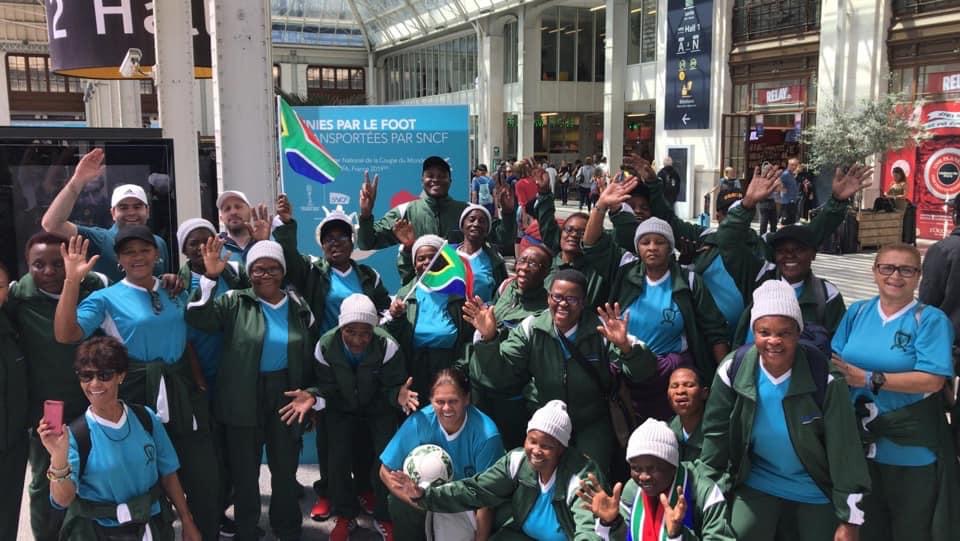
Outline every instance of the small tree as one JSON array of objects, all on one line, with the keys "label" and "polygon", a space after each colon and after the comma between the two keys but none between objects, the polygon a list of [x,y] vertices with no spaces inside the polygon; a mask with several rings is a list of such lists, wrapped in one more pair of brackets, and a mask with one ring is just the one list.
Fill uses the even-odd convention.
[{"label": "small tree", "polygon": [[817,124],[803,132],[803,141],[809,147],[809,165],[815,169],[845,166],[864,162],[873,155],[901,149],[910,141],[918,142],[928,136],[914,111],[919,111],[919,106],[906,102],[902,94],[888,94],[876,100],[863,100],[858,108],[853,110],[843,110],[834,103],[827,105],[825,113],[818,114]]}]

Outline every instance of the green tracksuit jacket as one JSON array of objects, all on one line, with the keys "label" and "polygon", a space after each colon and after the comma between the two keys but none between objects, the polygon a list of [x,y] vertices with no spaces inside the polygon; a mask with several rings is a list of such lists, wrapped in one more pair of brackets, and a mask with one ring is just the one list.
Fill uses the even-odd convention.
[{"label": "green tracksuit jacket", "polygon": [[[814,276],[812,272],[804,282],[803,291],[798,299],[804,321],[820,324],[833,336],[840,324],[846,311],[845,302],[838,288],[831,282]],[[737,327],[734,338],[735,347],[744,344],[749,329],[752,302],[748,302]],[[779,272],[772,268],[758,284],[767,279],[780,279]],[[816,287],[821,287],[822,291],[823,306],[821,308],[816,291]]]},{"label": "green tracksuit jacket", "polygon": [[[671,505],[676,505],[678,485],[688,490],[693,488],[692,499],[694,507],[694,529],[683,526],[681,535],[677,537],[685,541],[734,541],[735,538],[726,521],[727,506],[723,493],[717,484],[705,476],[697,474],[691,464],[682,461],[677,470],[674,482],[668,493]],[[633,541],[644,541],[633,532],[633,522],[635,513],[643,511],[637,507],[642,505],[641,489],[631,477],[624,486],[621,495],[620,515],[624,520],[614,529],[608,529],[597,523],[597,530],[605,539],[626,540],[629,533]],[[636,517],[640,532],[642,532],[642,524],[640,516]]]},{"label": "green tracksuit jacket", "polygon": [[[675,261],[670,268],[674,299],[684,319],[684,330],[689,350],[702,377],[711,378],[716,369],[716,364],[711,347],[716,344],[728,342],[727,330],[724,318],[715,303],[702,278],[691,271],[684,271]],[[629,261],[620,267],[611,287],[610,302],[619,302],[622,310],[626,310],[643,292],[646,285],[646,270],[642,261],[630,255]],[[648,317],[648,314],[631,314],[631,317]]]},{"label": "green tracksuit jacket", "polygon": [[[29,273],[10,285],[10,295],[4,308],[19,335],[19,340],[27,361],[28,390],[30,398],[28,420],[31,426],[36,426],[42,414],[43,400],[59,400],[64,402],[64,418],[66,423],[82,414],[88,406],[88,402],[78,382],[73,366],[77,344],[61,344],[54,339],[53,324],[56,307],[58,300],[41,292]],[[90,272],[80,284],[79,303],[92,292],[107,286],[106,276]]]},{"label": "green tracksuit jacket", "polygon": [[536,314],[547,309],[547,290],[542,287],[536,290],[524,291],[520,289],[515,279],[511,280],[499,288],[498,297],[494,307],[494,313],[499,327],[509,330],[517,325],[528,316]]},{"label": "green tracksuit jacket", "polygon": [[[223,424],[241,427],[257,427],[257,405],[256,400],[261,354],[266,327],[260,301],[252,289],[232,290],[213,300],[212,293],[216,283],[202,278],[200,287],[194,293],[184,316],[189,325],[206,332],[223,332],[223,350],[217,378],[218,391],[215,398],[214,410],[217,417]],[[315,321],[306,303],[296,294],[288,293],[288,360],[287,373],[289,389],[306,389],[314,383],[312,358],[314,343],[313,332]]]},{"label": "green tracksuit jacket", "polygon": [[[357,236],[357,247],[362,250],[380,249],[395,245],[399,242],[391,230],[397,221],[404,218],[410,221],[416,235],[434,234],[447,239],[450,232],[460,230],[460,216],[469,203],[447,197],[435,199],[422,193],[418,199],[391,209],[385,216],[375,222],[372,216],[358,218],[359,226]],[[489,241],[496,245],[513,245],[516,233],[516,220],[513,213],[506,213],[501,220],[493,220]],[[412,255],[401,250],[398,259],[398,267],[401,271],[401,280],[404,284],[413,277]]]},{"label": "green tracksuit jacket", "polygon": [[491,262],[494,285],[493,301],[497,299],[500,285],[506,281],[509,275],[507,269],[505,260],[493,246],[486,242],[481,249],[487,256]]},{"label": "green tracksuit jacket", "polygon": [[683,428],[679,416],[675,416],[670,422],[669,425],[676,437],[681,449],[681,461],[694,463],[700,456],[703,444],[702,421],[685,442],[683,435]]},{"label": "green tracksuit jacket", "polygon": [[475,343],[473,353],[469,361],[471,379],[486,387],[495,389],[533,383],[525,392],[530,412],[534,411],[551,400],[558,399],[566,402],[575,429],[597,423],[609,423],[608,403],[602,396],[609,388],[611,377],[607,362],[621,370],[628,379],[639,383],[653,374],[656,366],[656,358],[640,341],[634,341],[630,352],[624,355],[597,331],[600,321],[596,314],[585,309],[581,316],[573,344],[589,362],[596,362],[600,379],[607,388],[601,392],[592,378],[575,359],[566,359],[549,310],[528,317],[517,327],[510,331],[506,339]]},{"label": "green tracksuit jacket", "polygon": [[[244,289],[250,287],[251,285],[245,269],[241,263],[233,261],[229,261],[220,277],[225,283],[229,289]],[[178,272],[178,276],[183,282],[187,290],[190,290],[190,285],[192,281],[192,271],[188,262],[180,267]]]},{"label": "green tracksuit jacket", "polygon": [[[418,304],[415,292],[407,300],[406,318],[391,319],[385,323],[384,327],[398,342],[408,362],[415,357],[413,346],[414,331],[418,315]],[[452,349],[456,354],[456,359],[461,359],[463,350],[466,344],[472,340],[474,328],[464,321],[462,315],[462,310],[465,299],[458,295],[450,295],[448,299],[448,312],[454,324],[457,328],[457,340]],[[399,300],[406,296],[413,286],[415,282],[410,282],[400,288],[396,296]]]},{"label": "green tracksuit jacket", "polygon": [[[507,503],[512,511],[511,518],[502,528],[516,534],[507,538],[529,539],[521,530],[540,494],[539,476],[528,463],[522,448],[510,451],[487,470],[471,477],[427,489],[420,503],[427,510],[443,513],[453,513],[486,507],[495,507]],[[583,507],[577,495],[581,480],[586,479],[591,472],[605,486],[604,475],[594,462],[581,453],[574,447],[566,448],[555,473],[553,507],[560,525],[568,539],[578,541],[597,540],[601,538],[593,531],[595,521],[591,512]]]},{"label": "green tracksuit jacket", "polygon": [[326,332],[319,340],[314,351],[317,393],[325,399],[327,410],[333,412],[358,413],[378,415],[386,414],[395,415],[399,410],[397,396],[407,377],[403,355],[396,341],[383,328],[375,327],[373,339],[361,358],[360,362],[355,368],[346,358],[341,333],[339,327]]},{"label": "green tracksuit jacket", "polygon": [[[838,374],[829,374],[822,409],[815,400],[816,387],[805,353],[799,347],[792,371],[790,386],[782,404],[791,441],[799,459],[815,483],[832,502],[838,521],[860,523],[864,519],[857,506],[870,487],[870,480],[857,428],[857,423],[845,380]],[[728,472],[730,489],[735,489],[745,481],[751,471],[750,450],[753,423],[757,410],[757,380],[760,360],[754,346],[745,355],[734,380],[729,381],[728,370],[735,353],[730,354],[719,367],[713,382],[702,426],[704,441],[699,464],[704,465],[706,473],[723,486],[720,476]]]},{"label": "green tracksuit jacket", "polygon": [[[0,454],[26,441],[28,424],[27,364],[22,351],[18,345],[16,331],[5,314],[0,313]],[[75,379],[75,385],[79,386]]]}]

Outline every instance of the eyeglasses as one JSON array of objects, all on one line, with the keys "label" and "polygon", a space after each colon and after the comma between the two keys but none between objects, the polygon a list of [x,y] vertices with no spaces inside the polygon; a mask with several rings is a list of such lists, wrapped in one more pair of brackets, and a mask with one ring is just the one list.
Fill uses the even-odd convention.
[{"label": "eyeglasses", "polygon": [[916,267],[907,265],[900,266],[889,264],[878,264],[874,267],[880,275],[889,276],[897,272],[904,278],[912,278],[920,272],[920,269]]},{"label": "eyeglasses", "polygon": [[283,273],[283,269],[278,266],[274,267],[266,268],[258,267],[252,268],[250,272],[250,276],[257,278],[261,278],[268,275],[274,277],[279,276]]},{"label": "eyeglasses", "polygon": [[115,369],[103,369],[101,370],[77,371],[75,372],[81,382],[88,383],[92,381],[95,377],[102,382],[107,382],[112,380],[115,376],[117,372]]},{"label": "eyeglasses", "polygon": [[572,226],[564,226],[562,229],[563,232],[569,235],[582,237],[585,233],[585,229],[576,228]]},{"label": "eyeglasses", "polygon": [[521,257],[516,260],[516,266],[524,265],[529,268],[535,271],[544,268],[542,264],[528,257]]},{"label": "eyeglasses", "polygon": [[352,241],[352,236],[346,235],[335,235],[331,234],[323,238],[322,241],[323,244],[333,244],[346,243]]},{"label": "eyeglasses", "polygon": [[159,315],[163,310],[163,305],[160,296],[158,292],[153,290],[149,290],[150,297],[152,309],[155,315]]},{"label": "eyeglasses", "polygon": [[567,296],[556,294],[551,293],[550,297],[555,303],[559,304],[565,302],[570,306],[578,306],[581,302],[581,298],[574,296]]}]

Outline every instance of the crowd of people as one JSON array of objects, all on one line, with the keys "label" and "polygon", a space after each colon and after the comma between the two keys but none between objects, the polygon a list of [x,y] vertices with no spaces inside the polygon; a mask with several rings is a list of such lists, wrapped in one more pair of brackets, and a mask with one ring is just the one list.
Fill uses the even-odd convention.
[{"label": "crowd of people", "polygon": [[[112,228],[77,227],[67,219],[84,186],[102,175],[104,152],[95,149],[84,156],[23,249],[29,272],[18,278],[0,266],[0,466],[5,485],[0,501],[0,539],[16,539],[22,484],[29,463],[30,527],[36,539],[172,540],[177,518],[185,540],[261,537],[259,473],[263,455],[270,472],[269,528],[280,541],[302,538],[297,469],[305,438],[316,447],[319,470],[311,519],[332,522],[330,540],[347,540],[365,512],[384,540],[578,539],[683,540],[951,540],[960,529],[960,486],[954,433],[947,414],[954,406],[954,343],[960,319],[957,233],[926,256],[907,244],[883,246],[872,264],[877,296],[847,306],[837,287],[811,269],[819,245],[843,223],[852,198],[871,183],[873,169],[856,165],[836,170],[829,199],[809,222],[798,220],[798,161],[756,168],[748,183],[727,170],[716,193],[715,228],[686,222],[673,212],[677,172],[630,155],[613,175],[602,158],[554,167],[530,159],[509,163],[492,177],[479,165],[470,183],[471,203],[451,198],[451,167],[437,156],[423,161],[421,197],[374,217],[380,179],[363,178],[357,222],[333,211],[315,229],[321,257],[313,246],[298,246],[298,223],[288,199],[255,206],[239,191],[225,191],[217,199],[220,227],[199,217],[184,219],[175,236],[183,267],[170,266],[165,241],[149,230],[150,200],[139,185],[121,185],[112,192]],[[474,274],[472,296],[438,291],[420,281],[451,243]],[[412,451],[425,443],[440,447],[451,457],[452,481],[420,485],[403,466]],[[401,289],[388,292],[378,271],[353,258],[354,250],[396,249]],[[751,225],[772,200],[781,204],[785,224],[763,237]],[[558,221],[556,204],[578,190],[582,209]],[[512,275],[503,257],[516,255]]]}]

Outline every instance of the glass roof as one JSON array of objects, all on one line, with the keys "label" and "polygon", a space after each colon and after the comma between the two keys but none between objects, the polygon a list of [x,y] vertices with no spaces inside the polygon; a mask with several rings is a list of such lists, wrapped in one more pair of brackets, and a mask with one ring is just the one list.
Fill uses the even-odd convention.
[{"label": "glass roof", "polygon": [[323,45],[380,49],[390,47],[411,39],[416,39],[445,28],[461,24],[490,13],[525,3],[532,0],[271,0],[274,43]]}]

